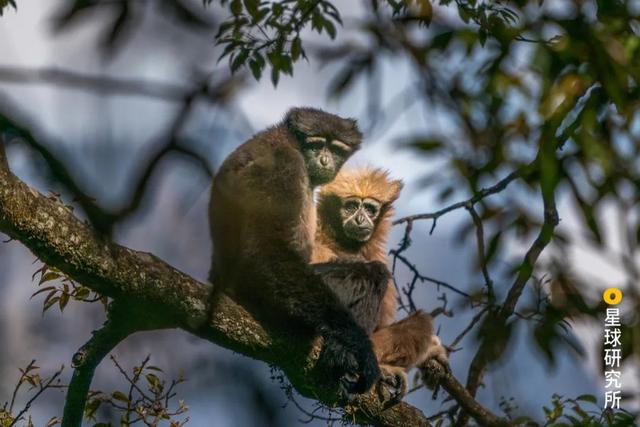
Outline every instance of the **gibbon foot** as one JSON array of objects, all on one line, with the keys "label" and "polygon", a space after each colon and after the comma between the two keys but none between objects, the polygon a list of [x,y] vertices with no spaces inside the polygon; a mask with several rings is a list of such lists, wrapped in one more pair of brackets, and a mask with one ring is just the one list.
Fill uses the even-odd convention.
[{"label": "gibbon foot", "polygon": [[353,331],[346,329],[339,334],[330,334],[326,336],[324,346],[318,362],[328,373],[335,375],[335,379],[338,383],[340,397],[349,401],[354,398],[353,394],[362,394],[371,388],[379,379],[380,373],[375,355],[366,336],[362,330],[358,328]]},{"label": "gibbon foot", "polygon": [[357,395],[351,391],[355,387],[359,380],[359,375],[352,373],[344,373],[339,380],[338,401],[344,403],[349,404],[353,402]]},{"label": "gibbon foot", "polygon": [[446,348],[442,344],[438,336],[434,334],[431,337],[429,347],[426,353],[425,362],[433,359],[437,361],[444,368],[446,372],[450,371],[449,367],[448,352]]},{"label": "gibbon foot", "polygon": [[[439,389],[440,381],[444,373],[445,375],[451,373],[448,357],[448,352],[441,342],[437,335],[432,335],[425,360],[419,368],[424,383],[429,389],[433,390],[433,399],[436,399]],[[436,362],[436,365],[429,363],[432,361]],[[439,370],[437,365],[439,365],[443,370]]]},{"label": "gibbon foot", "polygon": [[387,365],[380,365],[381,378],[377,386],[378,395],[381,400],[399,401],[407,394],[408,386],[407,374],[406,373],[405,368]]}]

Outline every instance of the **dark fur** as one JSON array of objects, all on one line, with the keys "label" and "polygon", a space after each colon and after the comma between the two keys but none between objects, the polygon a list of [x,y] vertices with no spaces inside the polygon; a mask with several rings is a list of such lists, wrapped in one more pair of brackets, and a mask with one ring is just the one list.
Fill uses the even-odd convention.
[{"label": "dark fur", "polygon": [[360,326],[365,330],[368,335],[372,334],[378,323],[380,304],[386,290],[387,283],[390,279],[390,274],[386,266],[382,263],[377,261],[369,262],[359,262],[340,261],[336,262],[314,264],[314,270],[323,277],[326,284],[332,289],[339,299],[351,312]]},{"label": "dark fur", "polygon": [[312,188],[314,177],[310,175],[301,148],[302,133],[331,132],[335,137],[357,149],[360,135],[355,122],[314,109],[297,109],[290,110],[282,123],[257,134],[234,151],[223,163],[213,182],[210,210],[211,230],[214,246],[211,280],[235,298],[261,319],[289,319],[306,326],[324,337],[325,342],[319,363],[349,392],[364,392],[376,381],[380,374],[368,335],[320,277],[308,264],[313,244],[313,225],[307,223],[309,214],[314,212]]},{"label": "dark fur", "polygon": [[354,119],[345,119],[334,115],[330,115],[320,110],[309,108],[293,108],[288,112],[285,122],[287,126],[293,134],[299,137],[304,136],[325,136],[329,139],[337,139],[354,148],[354,150],[358,148],[362,139],[362,133],[360,132]]}]

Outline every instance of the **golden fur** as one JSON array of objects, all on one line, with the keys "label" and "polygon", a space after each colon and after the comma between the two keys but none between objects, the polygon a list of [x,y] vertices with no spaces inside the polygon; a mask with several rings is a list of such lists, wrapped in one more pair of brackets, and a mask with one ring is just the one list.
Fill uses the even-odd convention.
[{"label": "golden fur", "polygon": [[[391,180],[386,170],[367,168],[355,170],[342,170],[331,183],[321,187],[318,199],[318,205],[320,209],[325,200],[332,196],[336,196],[342,199],[348,197],[373,198],[383,204],[384,209],[372,235],[370,239],[357,250],[357,254],[370,261],[387,262],[387,254],[386,245],[391,226],[391,219],[394,214],[392,205],[398,198],[403,185],[400,180]],[[341,246],[325,222],[318,218],[319,222],[312,257],[312,263],[319,263],[356,254],[353,251]],[[378,325],[378,329],[393,323],[397,307],[397,293],[393,282],[389,282],[382,304]]]}]

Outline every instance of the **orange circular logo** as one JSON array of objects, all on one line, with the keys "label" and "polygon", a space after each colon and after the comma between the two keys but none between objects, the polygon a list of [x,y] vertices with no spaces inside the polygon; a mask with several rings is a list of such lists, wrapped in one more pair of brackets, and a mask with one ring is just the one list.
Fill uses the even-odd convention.
[{"label": "orange circular logo", "polygon": [[622,299],[622,291],[616,288],[607,288],[603,293],[603,299],[607,304],[612,305],[616,305],[620,303]]}]

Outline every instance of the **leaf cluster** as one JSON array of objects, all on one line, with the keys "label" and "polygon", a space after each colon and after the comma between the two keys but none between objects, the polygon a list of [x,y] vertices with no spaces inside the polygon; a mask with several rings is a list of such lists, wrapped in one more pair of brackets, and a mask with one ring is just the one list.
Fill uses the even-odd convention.
[{"label": "leaf cluster", "polygon": [[32,298],[40,294],[46,294],[43,304],[43,314],[56,304],[62,313],[71,300],[91,303],[96,302],[100,302],[105,310],[107,310],[108,298],[95,292],[73,280],[57,269],[45,264],[32,275],[32,280],[38,279],[37,286],[40,288],[30,296]]},{"label": "leaf cluster", "polygon": [[[222,0],[221,4],[228,7],[231,16],[220,25],[216,38],[216,43],[224,47],[220,60],[227,56],[232,73],[243,67],[248,67],[256,80],[260,79],[265,69],[270,67],[272,84],[277,85],[281,74],[293,75],[293,66],[297,61],[308,58],[302,43],[301,32],[308,26],[319,34],[326,34],[333,40],[337,33],[336,25],[341,25],[342,21],[338,9],[328,0],[295,0],[273,1],[243,0]],[[212,0],[204,0],[209,4]]]},{"label": "leaf cluster", "polygon": [[[45,391],[53,389],[63,389],[67,387],[62,383],[60,377],[65,367],[63,366],[50,376],[42,376],[40,372],[40,367],[36,365],[36,361],[32,360],[25,368],[19,368],[21,374],[13,390],[10,400],[4,402],[0,408],[0,427],[7,427],[19,426],[28,427],[35,427],[31,417],[28,413],[32,405]],[[52,417],[46,422],[45,427],[52,427],[61,423],[61,419],[57,417]],[[26,399],[26,403],[20,408],[18,402],[23,399]],[[25,396],[21,399],[21,395]]]},{"label": "leaf cluster", "polygon": [[[133,367],[131,372],[125,371],[114,356],[110,356],[112,361],[127,383],[127,388],[122,390],[116,390],[110,393],[106,393],[99,391],[90,391],[85,409],[85,418],[95,422],[101,407],[108,406],[120,413],[120,426],[140,425],[154,427],[168,422],[170,427],[183,427],[190,419],[183,417],[188,411],[188,407],[183,400],[174,401],[177,394],[175,388],[186,380],[182,377],[169,381],[162,378],[164,370],[150,364],[150,356],[146,357],[138,366]],[[92,427],[110,427],[111,423],[97,422]]]}]

